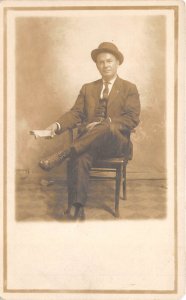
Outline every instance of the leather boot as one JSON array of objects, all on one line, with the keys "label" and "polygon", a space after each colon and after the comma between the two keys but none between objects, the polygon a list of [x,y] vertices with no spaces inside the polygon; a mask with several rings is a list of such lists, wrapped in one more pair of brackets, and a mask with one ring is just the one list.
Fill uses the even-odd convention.
[{"label": "leather boot", "polygon": [[70,148],[64,151],[60,151],[52,155],[47,157],[48,158],[43,159],[39,162],[39,166],[45,171],[49,171],[55,167],[56,167],[62,163],[67,158],[71,155],[72,151],[72,149]]},{"label": "leather boot", "polygon": [[85,220],[85,216],[84,207],[80,205],[76,206],[75,205],[74,217],[73,215],[73,220],[77,220],[75,221],[79,220],[81,221]]}]

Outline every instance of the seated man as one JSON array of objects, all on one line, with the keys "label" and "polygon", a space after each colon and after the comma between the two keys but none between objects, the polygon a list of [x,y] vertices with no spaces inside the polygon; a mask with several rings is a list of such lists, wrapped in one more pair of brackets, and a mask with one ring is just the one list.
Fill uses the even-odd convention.
[{"label": "seated man", "polygon": [[78,137],[69,148],[40,161],[39,166],[44,170],[49,170],[63,162],[66,158],[70,158],[70,162],[68,170],[68,191],[72,204],[75,208],[74,219],[80,219],[85,217],[84,209],[87,199],[87,194],[89,183],[89,174],[93,161],[98,158],[106,158],[114,156],[121,156],[126,153],[127,154],[130,135],[131,130],[135,128],[139,122],[140,107],[139,96],[137,89],[135,85],[118,77],[117,72],[118,66],[121,65],[124,59],[122,54],[114,44],[107,42],[102,42],[97,49],[94,49],[91,53],[92,58],[101,74],[102,78],[94,82],[88,83],[83,86],[75,103],[71,110],[62,115],[55,123],[48,127],[53,133],[60,134],[66,130],[74,128],[80,123],[79,133]]}]

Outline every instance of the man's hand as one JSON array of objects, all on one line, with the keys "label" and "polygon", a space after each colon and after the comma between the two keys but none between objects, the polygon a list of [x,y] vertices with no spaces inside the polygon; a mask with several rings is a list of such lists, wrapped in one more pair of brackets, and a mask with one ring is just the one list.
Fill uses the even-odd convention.
[{"label": "man's hand", "polygon": [[97,124],[100,124],[100,122],[93,122],[91,123],[86,126],[87,131],[88,130],[89,131],[93,129]]},{"label": "man's hand", "polygon": [[51,136],[46,138],[48,139],[53,138],[56,134],[56,132],[58,129],[57,123],[53,123],[48,127],[45,129],[51,131]]}]

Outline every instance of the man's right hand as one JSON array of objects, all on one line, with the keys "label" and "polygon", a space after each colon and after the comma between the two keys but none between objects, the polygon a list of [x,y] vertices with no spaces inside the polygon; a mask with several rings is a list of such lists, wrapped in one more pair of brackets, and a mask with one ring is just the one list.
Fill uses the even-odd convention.
[{"label": "man's right hand", "polygon": [[53,138],[56,134],[56,132],[58,129],[57,123],[52,123],[51,125],[46,128],[46,130],[50,130],[51,132],[51,136],[47,138]]}]

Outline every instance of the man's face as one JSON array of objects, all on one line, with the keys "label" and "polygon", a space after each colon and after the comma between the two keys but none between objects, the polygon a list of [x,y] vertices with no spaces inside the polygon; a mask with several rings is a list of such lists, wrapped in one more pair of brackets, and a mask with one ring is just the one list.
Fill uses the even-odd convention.
[{"label": "man's face", "polygon": [[117,73],[117,69],[119,65],[119,61],[118,60],[115,56],[110,53],[99,53],[97,57],[96,64],[99,71],[103,78],[103,79],[107,80],[111,80]]}]

